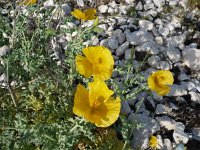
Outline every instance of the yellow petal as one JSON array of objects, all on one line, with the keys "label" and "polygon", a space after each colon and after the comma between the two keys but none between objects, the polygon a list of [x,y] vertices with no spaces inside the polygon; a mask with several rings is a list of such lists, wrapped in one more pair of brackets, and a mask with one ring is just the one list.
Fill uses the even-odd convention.
[{"label": "yellow petal", "polygon": [[114,66],[114,60],[109,49],[106,48],[102,46],[94,46],[96,47],[91,46],[83,49],[83,52],[89,62],[93,65],[92,74],[93,76],[102,80],[106,80],[110,78],[111,77]]},{"label": "yellow petal", "polygon": [[85,15],[87,20],[92,20],[96,18],[95,14],[96,16],[96,9],[92,8],[89,8],[91,9],[87,9],[85,12]]},{"label": "yellow petal", "polygon": [[90,83],[89,82],[88,88],[89,86],[89,94],[90,106],[93,106],[94,101],[98,100],[100,104],[101,103],[102,103],[108,100],[114,92],[108,88],[105,82],[98,79],[95,79],[94,82]]},{"label": "yellow petal", "polygon": [[85,15],[82,11],[78,9],[74,9],[74,10],[75,11],[71,12],[72,16],[73,16],[78,19],[81,19],[86,20],[86,16]]},{"label": "yellow petal", "polygon": [[118,96],[115,101],[112,97],[107,101],[106,100],[105,105],[106,107],[105,112],[100,112],[102,113],[101,116],[103,116],[101,120],[101,124],[96,124],[96,126],[101,127],[107,127],[111,125],[118,119],[120,111],[121,106],[120,99]]},{"label": "yellow petal", "polygon": [[80,74],[86,76],[84,77],[89,78],[92,74],[92,64],[84,57],[80,55],[77,55],[76,58],[75,62],[76,60],[76,65],[77,69]]},{"label": "yellow petal", "polygon": [[77,89],[75,95],[74,102],[73,113],[79,116],[85,116],[85,114],[89,114],[90,109],[89,102],[89,93],[83,86],[79,84],[77,87]]},{"label": "yellow petal", "polygon": [[155,149],[156,149],[158,142],[157,141],[157,137],[153,136],[151,136],[149,142],[149,144],[150,148]]}]

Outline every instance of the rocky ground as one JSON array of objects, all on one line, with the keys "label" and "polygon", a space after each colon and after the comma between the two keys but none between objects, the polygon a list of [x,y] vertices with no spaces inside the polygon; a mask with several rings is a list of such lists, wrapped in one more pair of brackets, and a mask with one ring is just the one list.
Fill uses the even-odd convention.
[{"label": "rocky ground", "polygon": [[[91,0],[86,1],[76,0],[76,2],[70,3],[66,1],[62,6],[64,14],[69,16],[73,7],[82,8],[93,6],[97,8],[99,19],[101,23],[97,25],[105,31],[91,38],[93,39],[84,43],[86,45],[104,45],[110,49],[115,59],[115,65],[123,65],[127,61],[132,61],[132,65],[136,68],[139,67],[141,61],[147,56],[144,66],[140,71],[147,78],[154,70],[169,70],[173,73],[175,80],[170,93],[166,96],[160,97],[155,94],[151,95],[145,92],[140,93],[134,98],[122,102],[122,108],[121,113],[127,115],[129,122],[145,123],[145,127],[138,130],[133,131],[133,138],[130,146],[135,149],[139,146],[143,149],[147,149],[150,135],[156,135],[159,142],[159,149],[168,150],[176,149],[183,150],[185,145],[190,150],[200,150],[200,16],[200,12],[197,6],[189,7],[189,0],[129,0],[114,2],[116,1],[100,1],[96,2]],[[72,35],[67,35],[63,33],[58,41],[64,51],[65,42],[72,39]],[[6,45],[0,48],[0,56],[5,55],[9,49]],[[45,3],[45,7],[55,7],[56,4],[50,1]],[[81,26],[91,26],[94,21],[86,21]],[[143,101],[136,113],[136,109],[142,98]],[[3,73],[0,77],[2,83],[5,76]],[[5,9],[1,9],[1,13],[8,13]],[[72,22],[71,24],[73,26],[80,25]],[[116,73],[113,78],[120,78]],[[70,25],[62,25],[68,28]],[[132,56],[132,49],[134,49],[134,53]]]}]

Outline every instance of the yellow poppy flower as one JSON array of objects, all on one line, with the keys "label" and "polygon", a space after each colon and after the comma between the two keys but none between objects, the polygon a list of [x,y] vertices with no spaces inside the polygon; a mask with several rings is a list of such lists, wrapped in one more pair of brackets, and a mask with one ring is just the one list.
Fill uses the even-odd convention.
[{"label": "yellow poppy flower", "polygon": [[90,46],[92,47],[87,47],[83,49],[83,55],[84,53],[85,57],[78,55],[76,57],[76,66],[79,73],[87,78],[88,78],[91,76],[98,78],[102,80],[106,80],[110,78],[111,77],[114,66],[114,60],[109,49],[106,48],[102,46],[94,46],[96,47]]},{"label": "yellow poppy flower", "polygon": [[152,136],[151,136],[149,141],[149,145],[151,149],[156,149],[158,143],[157,138],[158,137]]},{"label": "yellow poppy flower", "polygon": [[82,12],[82,11],[78,9],[74,9],[73,13],[72,11],[71,13],[75,18],[83,20],[92,20],[96,18],[95,14],[96,16],[96,10],[94,8],[90,8],[90,9],[85,10],[87,11]]},{"label": "yellow poppy flower", "polygon": [[170,92],[170,88],[169,85],[172,85],[174,81],[173,76],[171,72],[166,70],[160,70],[152,74],[148,77],[148,86],[151,90],[156,92],[158,95],[163,96],[169,93]]},{"label": "yellow poppy flower", "polygon": [[113,124],[117,119],[119,115],[121,105],[119,96],[118,98],[117,96],[116,100],[112,97],[110,96],[114,93],[111,89],[110,91],[104,81],[98,80],[95,79],[94,82],[88,84],[89,88],[88,90],[83,87],[83,86],[79,84],[76,91],[74,101],[73,113],[79,116],[81,116],[92,123],[93,123],[98,127],[107,127]]},{"label": "yellow poppy flower", "polygon": [[37,3],[37,0],[22,0],[22,3],[25,5],[32,5]]}]

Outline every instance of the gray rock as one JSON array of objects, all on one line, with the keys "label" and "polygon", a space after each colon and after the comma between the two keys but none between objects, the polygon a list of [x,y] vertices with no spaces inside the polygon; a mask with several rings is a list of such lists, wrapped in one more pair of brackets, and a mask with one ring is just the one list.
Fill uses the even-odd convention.
[{"label": "gray rock", "polygon": [[119,44],[121,44],[125,42],[125,37],[126,39],[124,32],[123,34],[122,30],[118,29],[113,32],[113,36],[117,37]]},{"label": "gray rock", "polygon": [[179,81],[190,80],[190,77],[183,71],[181,71],[180,75],[179,73],[178,79]]},{"label": "gray rock", "polygon": [[166,27],[160,27],[158,30],[158,31],[162,36],[167,37],[165,36],[169,35],[169,33],[170,33],[168,28]]},{"label": "gray rock", "polygon": [[167,50],[167,55],[169,58],[173,63],[178,62],[181,60],[181,55],[180,51],[176,48],[172,47],[168,47]]},{"label": "gray rock", "polygon": [[156,149],[163,149],[164,147],[163,140],[161,135],[157,135],[156,138],[157,136],[157,145]]},{"label": "gray rock", "polygon": [[135,57],[134,49],[127,49],[125,52],[125,60],[128,60],[136,58]]},{"label": "gray rock", "polygon": [[188,67],[194,70],[199,71],[200,69],[200,62],[199,64],[200,60],[200,49],[190,48],[188,49],[186,49],[182,51],[183,61],[184,64]]},{"label": "gray rock", "polygon": [[113,14],[115,13],[114,9],[111,7],[108,8],[108,13]]},{"label": "gray rock", "polygon": [[124,43],[117,48],[115,54],[117,55],[115,56],[120,56],[124,54],[126,49],[128,49],[129,45],[129,42],[126,42]]},{"label": "gray rock", "polygon": [[187,143],[189,139],[189,135],[185,133],[183,132],[185,131],[182,131],[175,129],[173,133],[173,137],[176,144],[182,143],[185,144]]},{"label": "gray rock", "polygon": [[128,4],[133,4],[134,1],[135,3],[135,0],[126,0],[124,1]]},{"label": "gray rock", "polygon": [[167,116],[160,116],[162,117],[157,117],[155,118],[159,123],[161,127],[164,127],[168,130],[174,130],[176,127],[175,123],[177,123],[175,121]]},{"label": "gray rock", "polygon": [[158,123],[153,119],[149,117],[141,115],[142,114],[131,114],[128,118],[129,122],[135,124],[142,124],[143,126],[142,128],[136,129],[136,127],[133,131],[133,138],[131,142],[131,146],[133,149],[137,149],[138,148],[143,150],[147,148],[149,143],[149,136],[152,135],[160,129],[160,127]]},{"label": "gray rock", "polygon": [[164,146],[166,149],[164,150],[173,150],[172,144],[170,140],[171,139],[166,138],[165,140],[164,138]]},{"label": "gray rock", "polygon": [[143,5],[141,1],[139,1],[135,8],[135,9],[139,11],[143,9]]},{"label": "gray rock", "polygon": [[126,15],[127,13],[127,11],[130,7],[130,5],[120,5],[119,7],[119,11],[122,12],[120,13]]},{"label": "gray rock", "polygon": [[181,82],[180,85],[181,86],[185,88],[186,90],[191,91],[196,91],[196,87],[194,83],[192,82]]},{"label": "gray rock", "polygon": [[149,41],[153,41],[153,39],[154,39],[152,34],[148,32],[143,30],[138,30],[140,31],[136,31],[131,33],[126,33],[126,37],[127,41],[131,43],[133,45],[139,45],[145,42]]},{"label": "gray rock", "polygon": [[0,83],[3,83],[4,82],[6,78],[6,74],[4,72],[2,75],[1,73],[0,79]]},{"label": "gray rock", "polygon": [[178,44],[183,44],[184,43],[186,38],[186,34],[180,34],[182,35],[170,37],[166,39],[167,45],[168,46],[177,47],[180,45]]},{"label": "gray rock", "polygon": [[148,3],[150,4],[145,4],[144,6],[144,10],[148,10],[154,8],[154,4],[152,3]]},{"label": "gray rock", "polygon": [[44,2],[44,7],[50,7],[55,6],[54,3],[54,1],[52,0],[46,0],[48,1]]},{"label": "gray rock", "polygon": [[6,15],[10,12],[6,9],[2,9],[1,12],[2,15]]},{"label": "gray rock", "polygon": [[151,41],[147,42],[146,42],[136,47],[135,50],[141,52],[139,51],[144,52],[146,52],[150,54],[158,54],[159,52],[158,48],[157,47],[155,42]]},{"label": "gray rock", "polygon": [[189,94],[191,95],[191,99],[192,101],[200,104],[200,93],[194,92],[195,91],[190,91]]},{"label": "gray rock", "polygon": [[178,106],[173,103],[169,102],[171,103],[169,104],[171,109],[174,110],[178,110]]},{"label": "gray rock", "polygon": [[154,4],[158,7],[161,7],[165,2],[165,0],[153,0]]},{"label": "gray rock", "polygon": [[118,40],[115,38],[111,38],[109,39],[108,40],[108,44],[109,48],[113,49],[117,49],[119,45]]},{"label": "gray rock", "polygon": [[100,5],[98,8],[99,12],[102,13],[106,13],[108,10],[108,6],[106,5]]},{"label": "gray rock", "polygon": [[183,143],[179,143],[176,147],[175,150],[185,150],[185,147]]},{"label": "gray rock", "polygon": [[174,1],[169,1],[169,6],[174,6],[178,4],[179,0],[172,0]]},{"label": "gray rock", "polygon": [[121,108],[120,113],[126,115],[130,114],[131,113],[131,109],[127,101],[121,101]]},{"label": "gray rock", "polygon": [[82,0],[76,0],[77,5],[83,7],[84,7],[84,1]]},{"label": "gray rock", "polygon": [[193,135],[198,136],[200,137],[200,128],[198,127],[194,127],[192,130]]},{"label": "gray rock", "polygon": [[187,95],[187,90],[185,89],[186,88],[180,85],[174,84],[170,86],[171,88],[170,89],[170,93],[166,95],[169,96],[180,96]]},{"label": "gray rock", "polygon": [[71,7],[67,4],[62,4],[62,9],[65,15],[71,15]]},{"label": "gray rock", "polygon": [[160,36],[156,37],[155,36],[155,40],[157,44],[162,45],[163,43],[163,38]]},{"label": "gray rock", "polygon": [[3,56],[9,53],[10,52],[10,48],[8,46],[4,45],[4,46],[0,48],[0,56]]},{"label": "gray rock", "polygon": [[148,30],[152,30],[153,28],[153,23],[149,21],[145,20],[139,20],[139,25],[140,29]]},{"label": "gray rock", "polygon": [[162,70],[168,70],[172,69],[172,66],[169,62],[165,61],[160,61],[159,64],[159,68]]},{"label": "gray rock", "polygon": [[162,104],[158,104],[156,107],[155,113],[158,114],[167,114],[171,112],[172,110],[168,107]]},{"label": "gray rock", "polygon": [[158,69],[159,67],[159,61],[162,59],[160,57],[156,55],[152,55],[152,56],[148,58],[148,64],[153,67]]}]

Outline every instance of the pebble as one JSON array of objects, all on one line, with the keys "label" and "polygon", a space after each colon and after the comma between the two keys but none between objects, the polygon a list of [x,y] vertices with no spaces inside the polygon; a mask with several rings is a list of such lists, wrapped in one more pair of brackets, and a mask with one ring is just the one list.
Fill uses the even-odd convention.
[{"label": "pebble", "polygon": [[199,64],[200,60],[200,49],[190,48],[183,50],[182,53],[183,59],[183,63],[188,67],[194,70],[199,71],[200,71],[200,62]]},{"label": "pebble", "polygon": [[158,69],[159,67],[159,63],[161,59],[160,57],[156,55],[152,55],[152,56],[148,58],[148,64],[153,67]]},{"label": "pebble", "polygon": [[54,1],[52,0],[46,0],[48,1],[44,2],[44,6],[45,8],[54,6]]},{"label": "pebble", "polygon": [[184,86],[179,85],[175,84],[174,84],[170,86],[170,93],[166,95],[169,96],[180,96],[187,95],[187,91]]},{"label": "pebble", "polygon": [[102,13],[106,13],[108,10],[108,6],[106,5],[100,5],[98,8],[99,12]]},{"label": "pebble", "polygon": [[169,117],[165,115],[163,116],[154,118],[159,122],[159,123],[161,127],[164,127],[168,130],[174,130],[175,128],[175,121]]},{"label": "pebble", "polygon": [[191,97],[191,100],[196,103],[200,104],[200,93],[194,92],[195,91],[190,91],[189,93]]},{"label": "pebble", "polygon": [[154,4],[152,3],[148,3],[150,4],[145,4],[144,6],[144,10],[148,10],[154,8]]},{"label": "pebble", "polygon": [[157,36],[156,38],[155,36],[155,40],[157,44],[162,45],[163,43],[163,38],[161,36]]},{"label": "pebble", "polygon": [[181,60],[181,55],[180,51],[176,48],[172,47],[168,47],[167,50],[167,55],[169,58],[173,63],[178,62]]},{"label": "pebble", "polygon": [[185,144],[187,143],[189,139],[189,135],[182,131],[178,130],[175,129],[173,133],[173,137],[176,144],[182,143]]},{"label": "pebble", "polygon": [[123,44],[125,42],[126,38],[124,33],[123,33],[121,29],[118,29],[113,32],[113,36],[117,37],[117,39],[119,43],[119,44]]},{"label": "pebble", "polygon": [[131,113],[132,112],[130,107],[127,101],[121,101],[121,108],[120,113],[124,115],[127,115]]},{"label": "pebble", "polygon": [[183,44],[185,42],[186,38],[186,34],[182,34],[178,36],[173,36],[166,39],[167,45],[168,46],[177,47],[180,45],[178,44]]},{"label": "pebble", "polygon": [[70,6],[67,4],[62,4],[62,9],[65,15],[71,15],[71,11],[72,11]]},{"label": "pebble", "polygon": [[170,33],[168,28],[166,27],[160,27],[158,30],[158,31],[161,35],[165,37],[169,35],[169,33]]},{"label": "pebble", "polygon": [[126,33],[126,37],[127,41],[131,43],[133,45],[139,45],[145,42],[152,41],[153,41],[154,38],[152,34],[149,32],[142,30],[138,30],[140,31],[136,31],[131,33]]},{"label": "pebble", "polygon": [[119,45],[118,40],[115,38],[112,38],[108,39],[108,45],[110,49],[117,49]]},{"label": "pebble", "polygon": [[158,104],[156,107],[155,113],[158,114],[167,114],[171,112],[172,110],[168,107],[162,104]]},{"label": "pebble", "polygon": [[0,56],[4,56],[10,52],[10,48],[7,46],[5,45],[1,47],[0,50]]},{"label": "pebble", "polygon": [[135,56],[134,49],[130,49],[130,48],[126,50],[125,53],[125,60],[135,59]]},{"label": "pebble", "polygon": [[158,54],[159,53],[159,49],[156,47],[156,43],[153,41],[148,41],[150,42],[145,42],[142,44],[136,47],[135,50],[141,52],[147,52],[149,54]]},{"label": "pebble", "polygon": [[83,7],[84,7],[84,1],[82,0],[76,0],[77,5]]},{"label": "pebble", "polygon": [[141,1],[139,1],[135,8],[135,9],[139,11],[143,9],[143,5]]},{"label": "pebble", "polygon": [[162,70],[171,70],[172,68],[172,66],[169,62],[165,61],[160,61],[159,64],[159,68]]},{"label": "pebble", "polygon": [[115,56],[120,56],[124,54],[126,49],[128,49],[129,45],[129,42],[126,42],[124,43],[117,48],[115,54],[117,55]]},{"label": "pebble", "polygon": [[154,4],[158,7],[161,7],[165,2],[165,0],[153,0]]},{"label": "pebble", "polygon": [[139,20],[139,25],[140,29],[148,30],[152,30],[153,28],[153,23],[147,20]]}]

